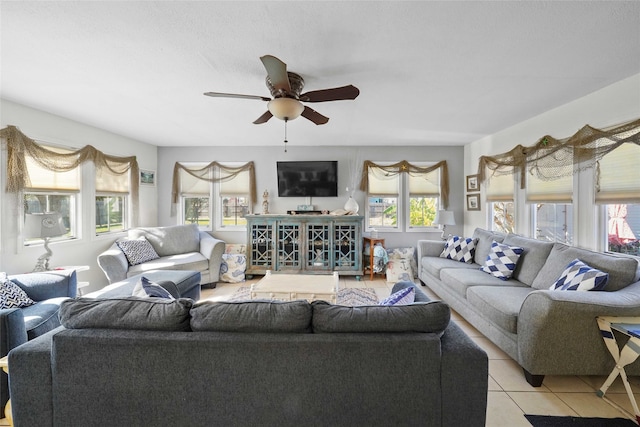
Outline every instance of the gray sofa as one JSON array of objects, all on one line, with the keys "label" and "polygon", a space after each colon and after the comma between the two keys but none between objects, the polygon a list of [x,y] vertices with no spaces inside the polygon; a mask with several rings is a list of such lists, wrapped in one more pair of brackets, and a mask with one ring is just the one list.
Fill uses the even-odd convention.
[{"label": "gray sofa", "polygon": [[[160,425],[223,426],[378,426],[401,425],[443,426],[485,426],[488,373],[487,355],[449,320],[449,307],[441,301],[431,301],[418,289],[416,303],[402,307],[342,307],[319,301],[310,304],[304,300],[282,303],[267,301],[224,303],[138,299],[100,300],[80,298],[64,304],[60,313],[63,327],[13,350],[9,356],[11,393],[15,426],[153,426]],[[396,290],[413,283],[398,283]]]},{"label": "gray sofa", "polygon": [[[0,357],[4,357],[14,348],[46,333],[60,326],[58,315],[59,307],[63,300],[75,297],[77,290],[77,282],[75,270],[62,270],[43,273],[35,273],[14,275],[7,277],[20,287],[36,303],[27,307],[17,308],[0,309]],[[7,376],[3,370],[0,374],[0,415],[4,414],[5,404],[9,397]]]},{"label": "gray sofa", "polygon": [[163,227],[142,227],[129,230],[127,239],[137,239],[144,238],[149,241],[159,258],[131,266],[123,252],[115,243],[106,251],[100,254],[97,259],[98,264],[105,274],[111,284],[151,270],[193,270],[201,272],[201,284],[214,284],[219,281],[220,267],[225,249],[225,242],[215,238],[205,231],[200,231],[196,224]]},{"label": "gray sofa", "polygon": [[[474,259],[470,264],[440,257],[446,242],[425,240],[418,241],[419,279],[470,323],[521,365],[529,384],[540,387],[545,375],[608,375],[615,364],[606,348],[597,325],[596,316],[640,316],[640,284],[638,277],[638,262],[632,258],[594,252],[561,244],[532,239],[513,234],[503,235],[476,228],[473,238],[477,239]],[[610,277],[604,291],[569,291],[549,290],[550,286],[559,278],[567,265],[576,258],[592,267],[608,273]],[[512,278],[505,281],[479,270],[485,262],[493,240],[524,248]],[[626,367],[628,374],[640,375],[640,361]]]}]

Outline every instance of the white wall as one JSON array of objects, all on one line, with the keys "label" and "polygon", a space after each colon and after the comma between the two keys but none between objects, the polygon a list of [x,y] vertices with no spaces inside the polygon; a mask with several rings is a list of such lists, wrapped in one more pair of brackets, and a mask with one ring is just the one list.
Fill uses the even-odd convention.
[{"label": "white wall", "polygon": [[[558,139],[569,137],[587,124],[597,128],[607,127],[635,119],[640,118],[640,73],[585,96],[504,130],[469,144],[464,149],[464,168],[466,175],[477,174],[479,156],[500,154],[510,150],[517,145],[532,146],[543,136],[550,135]],[[578,228],[574,230],[576,246],[599,249],[597,243],[599,222],[596,208],[593,203],[592,176],[590,171],[582,173],[575,198],[579,201],[574,207]],[[484,191],[482,191],[482,211],[464,211],[464,235],[470,235],[476,227],[488,227],[487,211],[484,201]],[[517,207],[517,230],[519,234],[530,235],[530,225],[527,220],[525,203],[520,203]]]},{"label": "white wall", "polygon": [[[346,190],[349,180],[349,167],[352,159],[382,161],[437,162],[445,159],[448,163],[450,178],[450,209],[455,212],[457,224],[462,224],[463,194],[463,176],[459,171],[463,161],[463,147],[344,147],[336,146],[314,147],[295,147],[295,141],[290,141],[287,154],[281,145],[268,147],[159,147],[158,158],[158,216],[160,225],[172,225],[177,223],[177,218],[170,215],[171,207],[170,198],[172,173],[175,162],[209,162],[213,161],[226,162],[242,162],[255,161],[258,200],[253,212],[261,212],[262,193],[266,188],[270,194],[270,213],[284,213],[288,210],[295,210],[298,205],[307,203],[305,198],[277,198],[276,161],[311,160],[338,160],[339,197],[315,198],[310,201],[319,210],[332,210],[343,207],[348,197]],[[388,247],[414,246],[418,239],[439,238],[441,233],[413,232],[407,233],[389,232],[380,234]],[[215,236],[231,243],[246,243],[246,232],[214,232]],[[359,214],[364,214],[365,198],[363,192],[357,192],[355,197],[361,208]],[[446,227],[448,232],[461,232],[462,225]]]},{"label": "white wall", "polygon": [[[157,164],[157,147],[137,141],[90,126],[6,100],[0,100],[0,129],[10,125],[16,126],[26,135],[34,140],[77,149],[89,145],[108,154],[120,156],[136,155],[140,168],[156,170]],[[6,180],[6,152],[0,154],[1,173],[0,183],[3,190],[0,205],[0,270],[12,274],[32,271],[38,256],[45,252],[42,245],[24,247],[18,239],[18,221],[15,197],[4,192]],[[93,221],[81,221],[80,237],[73,241],[50,243],[52,253],[51,266],[70,265],[90,265],[90,271],[78,273],[79,280],[91,282],[89,291],[101,288],[108,283],[96,261],[97,255],[113,243],[115,236],[95,236]],[[157,225],[157,187],[140,186],[140,223],[146,225]],[[91,216],[93,200],[80,200],[81,217]]]}]

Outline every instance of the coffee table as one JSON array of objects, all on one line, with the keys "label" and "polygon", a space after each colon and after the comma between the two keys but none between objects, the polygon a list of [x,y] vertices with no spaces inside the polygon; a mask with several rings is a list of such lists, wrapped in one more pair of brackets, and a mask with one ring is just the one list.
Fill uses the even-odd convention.
[{"label": "coffee table", "polygon": [[275,274],[271,274],[271,270],[267,270],[264,278],[251,286],[250,293],[250,299],[265,299],[286,301],[290,301],[298,299],[305,299],[310,302],[316,300],[324,300],[335,304],[339,282],[339,276],[337,271],[330,275]]}]

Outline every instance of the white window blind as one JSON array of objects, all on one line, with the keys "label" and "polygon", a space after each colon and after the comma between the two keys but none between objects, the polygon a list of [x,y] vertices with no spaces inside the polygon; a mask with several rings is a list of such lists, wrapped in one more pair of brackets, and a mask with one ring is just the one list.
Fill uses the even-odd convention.
[{"label": "white window blind", "polygon": [[130,188],[130,174],[129,172],[122,174],[116,174],[105,168],[96,168],[95,177],[96,192],[116,193],[129,194]]},{"label": "white window blind", "polygon": [[[227,179],[220,182],[220,195],[248,195],[250,192],[250,172],[247,170],[239,173],[231,179]],[[221,173],[226,174],[225,171]]]},{"label": "white window blind", "polygon": [[[180,177],[180,193],[183,195],[202,195],[209,196],[210,194],[211,182],[203,180],[193,176],[182,169],[179,170]],[[199,173],[202,178],[209,178],[209,171],[208,169]],[[198,165],[189,165],[190,168],[198,167]],[[206,166],[203,163],[201,167]]]},{"label": "white window blind", "polygon": [[548,181],[540,179],[530,173],[527,176],[526,201],[534,203],[572,203],[573,183],[573,176],[571,175]]},{"label": "white window blind", "polygon": [[[55,172],[42,167],[31,157],[27,155],[25,159],[27,170],[29,175],[30,183],[26,188],[33,190],[52,191],[79,191],[80,185],[80,166],[68,172]],[[43,145],[42,147],[58,153],[69,153],[72,151],[56,147],[46,146]]]},{"label": "white window blind", "polygon": [[408,174],[409,192],[410,196],[417,196],[417,195],[429,197],[438,197],[440,194],[440,169],[426,174]]},{"label": "white window blind", "polygon": [[369,168],[368,177],[368,193],[376,195],[397,195],[399,192],[399,174],[390,174],[378,168]]},{"label": "white window blind", "polygon": [[514,201],[515,186],[513,173],[507,175],[495,175],[489,178],[486,185],[486,201],[490,202],[503,201]]},{"label": "white window blind", "polygon": [[598,168],[595,199],[597,204],[624,203],[640,203],[640,146],[632,143],[624,143],[606,155],[599,161]]}]

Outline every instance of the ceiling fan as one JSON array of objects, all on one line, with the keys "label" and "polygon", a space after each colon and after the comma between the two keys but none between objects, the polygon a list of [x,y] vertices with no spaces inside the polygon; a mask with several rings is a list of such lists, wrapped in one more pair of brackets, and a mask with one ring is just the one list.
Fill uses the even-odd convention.
[{"label": "ceiling fan", "polygon": [[352,85],[300,93],[304,86],[304,80],[299,74],[288,72],[286,64],[272,55],[265,55],[260,58],[267,72],[266,84],[271,93],[272,98],[260,96],[212,92],[207,92],[203,95],[214,97],[253,99],[268,101],[268,110],[252,123],[257,124],[265,123],[274,116],[286,122],[295,119],[301,115],[317,125],[328,123],[329,118],[302,104],[302,102],[323,102],[341,100],[353,100],[360,94],[359,89]]}]

